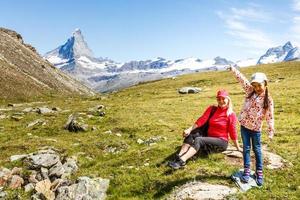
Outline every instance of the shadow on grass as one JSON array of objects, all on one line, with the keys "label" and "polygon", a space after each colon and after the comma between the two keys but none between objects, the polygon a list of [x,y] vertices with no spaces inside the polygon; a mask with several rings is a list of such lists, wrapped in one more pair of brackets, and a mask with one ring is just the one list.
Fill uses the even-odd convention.
[{"label": "shadow on grass", "polygon": [[[154,195],[154,199],[159,199],[165,195],[171,192],[175,186],[179,187],[189,182],[194,181],[200,180],[204,182],[212,180],[226,180],[230,179],[230,177],[220,174],[209,174],[205,173],[203,174],[202,174],[192,178],[188,178],[178,179],[177,180],[168,182],[169,183],[159,182],[155,183],[154,188],[155,186],[155,191],[157,191]],[[181,146],[178,146],[175,148],[175,152],[166,157],[162,162],[157,164],[157,167],[166,166],[167,166],[168,162],[174,160],[176,156],[176,155],[180,150]],[[189,161],[194,160],[201,159],[205,159],[209,157],[209,154],[203,151],[199,151],[196,155],[192,157]],[[171,175],[178,170],[171,169],[173,168],[169,168],[163,173],[166,175]]]},{"label": "shadow on grass", "polygon": [[[171,161],[175,160],[177,152],[178,154],[181,148],[181,146],[177,146],[175,149],[174,153],[173,153],[168,156],[161,162],[156,165],[157,167],[166,166],[167,166],[168,162]],[[202,158],[208,158],[209,156],[206,152],[202,151],[198,151],[193,157],[188,160],[194,160]],[[175,170],[170,170],[171,172]]]}]

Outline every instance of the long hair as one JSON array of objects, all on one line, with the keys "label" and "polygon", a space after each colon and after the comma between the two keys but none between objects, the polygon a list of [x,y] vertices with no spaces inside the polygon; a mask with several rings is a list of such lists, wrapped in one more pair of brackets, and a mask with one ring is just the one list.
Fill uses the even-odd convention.
[{"label": "long hair", "polygon": [[[269,106],[269,97],[268,92],[267,81],[264,81],[265,87],[265,94],[263,104],[263,109],[267,110]],[[251,98],[255,93],[255,91],[254,91],[250,93],[247,98]]]},{"label": "long hair", "polygon": [[227,113],[227,117],[228,116],[233,113],[233,105],[230,97],[229,96],[225,97],[228,99],[228,107],[226,115]]}]

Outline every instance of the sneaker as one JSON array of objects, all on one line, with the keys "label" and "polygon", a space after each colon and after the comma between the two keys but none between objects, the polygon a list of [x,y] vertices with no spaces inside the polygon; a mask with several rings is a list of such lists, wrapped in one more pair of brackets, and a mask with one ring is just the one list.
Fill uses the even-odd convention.
[{"label": "sneaker", "polygon": [[243,173],[241,177],[240,178],[241,182],[246,183],[250,182],[249,181],[250,175],[251,170],[249,168],[245,168]]},{"label": "sneaker", "polygon": [[185,163],[182,159],[178,158],[180,159],[174,161],[170,161],[168,164],[168,166],[176,170],[177,169],[182,168],[186,165],[186,161]]},{"label": "sneaker", "polygon": [[258,186],[262,186],[263,184],[263,172],[260,170],[258,170],[255,174],[255,179]]}]

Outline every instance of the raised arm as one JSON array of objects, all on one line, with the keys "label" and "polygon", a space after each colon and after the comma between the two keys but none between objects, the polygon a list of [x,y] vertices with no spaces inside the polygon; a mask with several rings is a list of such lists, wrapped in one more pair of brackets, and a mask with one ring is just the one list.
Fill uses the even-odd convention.
[{"label": "raised arm", "polygon": [[246,94],[250,94],[253,90],[253,88],[248,80],[239,70],[232,66],[229,67],[229,68],[233,73],[236,78],[241,85],[244,90]]}]

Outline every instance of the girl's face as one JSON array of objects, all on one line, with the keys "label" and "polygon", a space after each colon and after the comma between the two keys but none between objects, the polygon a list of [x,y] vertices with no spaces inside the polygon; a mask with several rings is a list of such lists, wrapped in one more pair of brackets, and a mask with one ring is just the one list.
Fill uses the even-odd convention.
[{"label": "girl's face", "polygon": [[220,97],[215,98],[217,99],[218,105],[220,107],[226,107],[227,106],[229,101],[228,98]]},{"label": "girl's face", "polygon": [[261,94],[265,91],[265,87],[266,88],[264,83],[260,83],[254,82],[250,84],[252,85],[254,90],[256,94],[260,95]]}]

